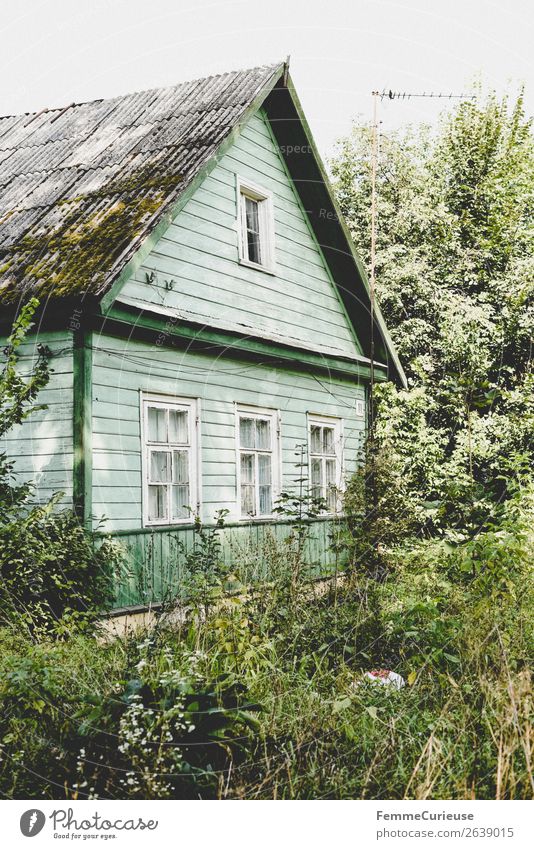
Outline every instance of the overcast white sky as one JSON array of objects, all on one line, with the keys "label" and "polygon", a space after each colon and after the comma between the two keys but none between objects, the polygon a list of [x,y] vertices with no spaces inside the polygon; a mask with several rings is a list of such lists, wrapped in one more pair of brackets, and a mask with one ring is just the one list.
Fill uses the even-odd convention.
[{"label": "overcast white sky", "polygon": [[[291,53],[291,72],[321,152],[328,155],[335,139],[348,130],[352,115],[371,115],[371,89],[462,92],[477,74],[500,91],[524,81],[527,85],[528,108],[534,112],[534,9],[530,0],[446,0],[247,0],[24,0],[15,5],[4,0],[0,25],[0,114],[12,114],[172,84],[190,78],[282,59]],[[404,123],[435,120],[438,109],[436,102],[416,100],[382,104],[383,129]]]}]

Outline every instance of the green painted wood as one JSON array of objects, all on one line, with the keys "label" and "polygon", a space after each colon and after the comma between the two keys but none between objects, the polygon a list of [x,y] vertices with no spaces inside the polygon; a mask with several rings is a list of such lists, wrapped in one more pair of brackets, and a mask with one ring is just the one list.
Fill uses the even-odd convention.
[{"label": "green painted wood", "polygon": [[[17,483],[33,482],[34,490],[31,499],[33,503],[46,503],[54,493],[65,493],[58,506],[65,507],[72,505],[72,473],[73,451],[72,431],[73,409],[72,390],[73,380],[72,357],[72,336],[68,331],[40,330],[29,335],[20,349],[20,372],[28,374],[37,356],[37,345],[42,344],[48,346],[52,353],[50,363],[51,373],[49,382],[39,394],[36,403],[46,405],[46,409],[38,410],[22,423],[15,426],[0,439],[0,448],[14,463],[14,476]],[[0,339],[0,364],[4,357],[3,352],[7,339]]]},{"label": "green painted wood", "polygon": [[[275,365],[282,363],[303,368],[312,367],[318,373],[349,375],[369,379],[369,359],[359,355],[349,359],[329,354],[310,351],[303,347],[290,346],[281,342],[261,339],[253,335],[245,335],[200,325],[178,317],[171,311],[167,314],[158,315],[152,308],[122,304],[113,307],[101,322],[95,319],[95,331],[98,335],[112,333],[120,337],[134,337],[155,342],[158,347],[187,346],[188,350],[209,350],[214,357],[226,353],[230,349],[247,358],[271,362]],[[375,380],[387,380],[387,366],[375,361]]]},{"label": "green painted wood", "polygon": [[162,216],[150,234],[133,256],[126,264],[117,279],[102,299],[101,304],[103,313],[109,308],[122,290],[125,284],[136,271],[179,212],[213,169],[239,136],[243,128],[260,107],[266,97],[275,86],[286,65],[282,64],[274,71],[270,82],[263,87],[226,138],[222,141],[213,157],[199,172],[169,211]]},{"label": "green painted wood", "polygon": [[[146,606],[166,600],[187,600],[188,573],[187,554],[195,544],[195,532],[189,527],[180,529],[158,530],[145,534],[134,531],[115,535],[115,543],[119,545],[130,568],[129,575],[116,583],[113,609],[142,605]],[[246,523],[224,527],[219,534],[221,545],[221,561],[230,567],[242,582],[248,584],[273,579],[272,569],[288,569],[288,539],[293,530],[288,522]],[[337,557],[330,547],[330,537],[334,524],[331,520],[317,520],[309,524],[305,555],[312,566],[305,578],[317,578],[334,572]],[[342,568],[345,562],[338,562],[338,568]]]},{"label": "green painted wood", "polygon": [[356,414],[355,401],[365,399],[364,386],[347,378],[318,376],[293,369],[275,369],[256,363],[244,362],[229,354],[216,359],[207,354],[155,346],[138,340],[99,335],[93,341],[93,464],[93,514],[96,520],[106,516],[104,527],[111,531],[140,529],[142,522],[142,497],[140,415],[140,391],[201,398],[202,518],[208,523],[220,508],[230,508],[229,520],[238,518],[236,483],[235,403],[252,404],[280,410],[284,485],[288,485],[297,476],[295,446],[307,439],[307,412],[341,417],[344,421],[346,472],[352,474],[364,432],[364,419]]},{"label": "green painted wood", "polygon": [[[330,281],[332,291],[336,294],[338,305],[342,312],[347,326],[350,330],[354,342],[360,354],[363,353],[361,344],[357,336],[354,324],[349,315],[339,289],[333,276],[330,267],[323,257],[320,244],[313,228],[310,223],[300,195],[297,191],[295,194],[300,210],[302,216],[308,225],[309,232],[318,253],[323,259],[323,265]],[[271,125],[265,114],[264,128],[274,146],[278,145]],[[286,162],[282,157],[282,163],[288,180],[292,182],[292,178]],[[323,177],[328,187],[328,179],[324,172]],[[295,250],[292,244],[291,248]]]},{"label": "green painted wood", "polygon": [[[216,327],[249,333],[341,356],[352,357],[362,352],[358,343],[297,193],[284,164],[283,157],[268,129],[266,116],[261,112],[254,115],[205,181],[210,191],[202,194],[202,217],[198,215],[199,204],[194,193],[128,282],[123,285],[119,297],[120,302],[150,305],[155,310],[165,307],[186,318]],[[236,175],[260,185],[273,194],[276,271],[274,275],[239,264],[238,253]],[[210,198],[224,187],[230,205],[226,213],[216,206],[210,219]],[[299,227],[281,223],[279,216],[282,210],[287,214],[288,207]],[[151,283],[147,282],[147,275],[156,274]]]},{"label": "green painted wood", "polygon": [[92,440],[93,436],[92,415],[92,333],[82,329],[74,333],[73,362],[73,506],[81,522],[89,529],[92,525]]}]

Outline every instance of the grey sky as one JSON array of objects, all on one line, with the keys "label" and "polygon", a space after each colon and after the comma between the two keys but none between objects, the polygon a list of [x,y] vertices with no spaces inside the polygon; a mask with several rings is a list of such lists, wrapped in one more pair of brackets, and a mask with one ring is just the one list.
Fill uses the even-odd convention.
[{"label": "grey sky", "polygon": [[[322,0],[99,0],[25,0],[11,10],[4,4],[0,28],[2,36],[0,114],[11,114],[125,93],[237,68],[282,59],[291,53],[291,72],[322,154],[330,153],[334,140],[349,129],[351,116],[371,113],[371,89],[391,88],[410,91],[463,91],[476,75],[500,91],[525,81],[529,112],[534,106],[533,54],[534,14],[529,0],[507,0],[506,4],[483,0]],[[381,117],[385,129],[413,121],[435,121],[440,103],[416,100],[383,104]]]}]

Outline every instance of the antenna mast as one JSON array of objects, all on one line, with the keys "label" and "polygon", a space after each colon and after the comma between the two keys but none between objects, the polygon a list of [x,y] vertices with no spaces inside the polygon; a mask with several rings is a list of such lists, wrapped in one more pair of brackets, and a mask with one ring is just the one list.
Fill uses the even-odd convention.
[{"label": "antenna mast", "polygon": [[374,389],[375,377],[374,373],[375,335],[375,313],[376,309],[375,298],[376,270],[376,245],[377,223],[377,187],[378,141],[378,100],[380,93],[376,90],[372,92],[373,102],[371,165],[371,235],[370,258],[370,277],[369,281],[370,289],[370,379],[369,406],[369,432],[372,438],[374,423]]}]

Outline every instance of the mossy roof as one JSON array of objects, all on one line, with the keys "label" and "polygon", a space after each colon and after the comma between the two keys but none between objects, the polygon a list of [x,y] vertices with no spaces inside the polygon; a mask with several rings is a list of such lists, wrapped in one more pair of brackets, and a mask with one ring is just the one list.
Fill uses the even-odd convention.
[{"label": "mossy roof", "polygon": [[13,303],[32,294],[42,297],[65,297],[86,294],[99,296],[107,290],[159,220],[202,169],[260,93],[280,75],[280,63],[205,78],[170,87],[29,114],[0,118],[0,303]]}]

